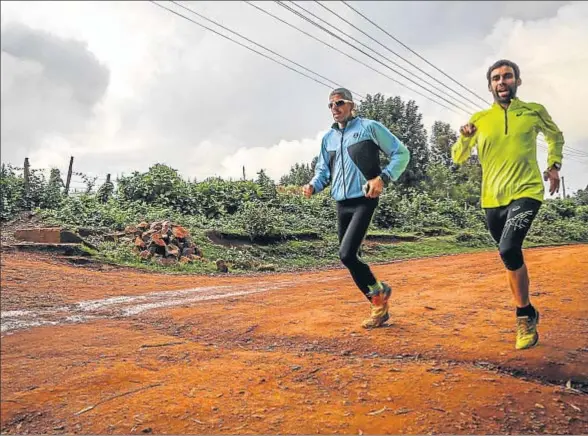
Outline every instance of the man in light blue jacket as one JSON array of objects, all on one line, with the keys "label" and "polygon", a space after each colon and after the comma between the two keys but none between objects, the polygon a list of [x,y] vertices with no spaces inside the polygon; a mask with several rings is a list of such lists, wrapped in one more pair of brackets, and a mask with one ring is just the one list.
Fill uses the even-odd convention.
[{"label": "man in light blue jacket", "polygon": [[[391,286],[376,279],[369,267],[357,254],[364,239],[379,201],[379,197],[384,188],[392,181],[397,181],[406,168],[410,158],[410,152],[403,143],[382,124],[376,121],[354,116],[355,105],[351,92],[343,87],[332,91],[329,98],[329,107],[335,122],[328,133],[323,138],[314,177],[302,190],[307,198],[321,191],[330,183],[331,187],[331,195],[337,203],[338,233],[340,245],[339,254],[341,261],[348,269],[355,283],[371,303],[371,316],[362,323],[363,328],[381,327],[389,318],[388,303],[391,293]],[[390,158],[390,163],[381,170],[379,156],[380,150]]]}]

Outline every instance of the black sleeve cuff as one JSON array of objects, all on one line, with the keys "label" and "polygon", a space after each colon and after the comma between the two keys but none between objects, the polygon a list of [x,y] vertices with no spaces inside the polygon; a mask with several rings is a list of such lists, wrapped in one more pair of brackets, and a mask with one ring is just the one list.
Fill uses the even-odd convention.
[{"label": "black sleeve cuff", "polygon": [[384,186],[388,186],[388,185],[390,182],[390,178],[386,173],[382,172],[379,176],[382,180],[384,184]]}]

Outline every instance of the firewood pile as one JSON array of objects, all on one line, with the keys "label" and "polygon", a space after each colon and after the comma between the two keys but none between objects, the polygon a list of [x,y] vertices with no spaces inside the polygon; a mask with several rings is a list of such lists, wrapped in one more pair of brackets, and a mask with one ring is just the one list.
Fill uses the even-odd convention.
[{"label": "firewood pile", "polygon": [[189,231],[180,225],[174,224],[169,221],[156,221],[151,223],[143,222],[135,226],[128,226],[123,233],[128,237],[134,238],[134,245],[142,259],[147,260],[153,258],[163,265],[168,265],[176,262],[185,263],[190,263],[197,260],[202,260],[203,256],[202,252],[191,240]]}]

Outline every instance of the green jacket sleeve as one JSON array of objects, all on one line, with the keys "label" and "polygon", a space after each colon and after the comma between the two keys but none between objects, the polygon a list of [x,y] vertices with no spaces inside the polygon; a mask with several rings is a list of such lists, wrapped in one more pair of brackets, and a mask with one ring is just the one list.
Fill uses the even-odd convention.
[{"label": "green jacket sleeve", "polygon": [[[452,159],[455,164],[460,165],[467,161],[470,156],[473,149],[477,143],[478,131],[477,131],[470,137],[466,137],[460,134],[460,135],[456,143],[452,146],[451,151],[451,155]],[[474,117],[473,116],[468,123],[476,124],[472,122]]]},{"label": "green jacket sleeve", "polygon": [[554,163],[562,163],[564,139],[563,134],[556,125],[547,111],[542,105],[537,105],[538,107],[537,112],[540,118],[539,130],[544,134],[548,147],[548,152],[547,165],[549,169]]}]

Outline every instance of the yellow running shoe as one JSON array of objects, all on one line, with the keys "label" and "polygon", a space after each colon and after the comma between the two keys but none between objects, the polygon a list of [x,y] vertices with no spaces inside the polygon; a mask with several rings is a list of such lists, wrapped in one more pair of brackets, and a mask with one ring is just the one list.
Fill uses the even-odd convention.
[{"label": "yellow running shoe", "polygon": [[370,292],[371,306],[371,313],[369,318],[365,319],[362,323],[362,327],[368,329],[380,327],[390,318],[388,313],[389,307],[388,303],[391,293],[391,288],[386,283],[382,283],[381,289]]},{"label": "yellow running shoe", "polygon": [[534,346],[538,343],[539,336],[537,330],[537,325],[539,322],[539,312],[535,309],[536,313],[536,317],[532,318],[528,316],[523,316],[517,317],[517,326],[516,349],[518,350],[530,348]]},{"label": "yellow running shoe", "polygon": [[371,313],[369,318],[365,319],[362,323],[362,327],[367,329],[376,328],[382,326],[389,318],[388,305],[377,306],[371,303]]}]

